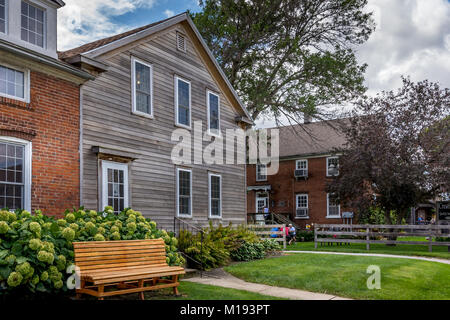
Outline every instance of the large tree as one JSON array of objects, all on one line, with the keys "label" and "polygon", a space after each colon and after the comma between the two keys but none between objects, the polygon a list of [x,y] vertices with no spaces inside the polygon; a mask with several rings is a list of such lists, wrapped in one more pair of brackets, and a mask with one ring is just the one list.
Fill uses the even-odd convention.
[{"label": "large tree", "polygon": [[329,185],[329,192],[334,193],[344,205],[358,209],[360,214],[368,214],[370,207],[377,207],[385,213],[385,221],[392,225],[391,212],[395,210],[397,224],[407,217],[410,208],[425,200],[433,197],[449,187],[449,153],[450,137],[449,133],[450,89],[440,88],[438,84],[425,81],[415,83],[407,78],[403,78],[403,87],[396,91],[382,92],[375,97],[362,99],[357,104],[350,121],[350,125],[346,130],[347,145],[341,150],[342,154],[339,160],[339,175]]},{"label": "large tree", "polygon": [[246,104],[254,119],[263,114],[271,115],[277,119],[284,118],[296,123],[305,113],[320,120],[334,117],[328,106],[350,102],[365,91],[363,74],[367,66],[358,64],[354,51],[356,46],[365,42],[375,27],[370,13],[363,11],[368,0],[304,0],[300,1],[284,0],[201,0],[200,4],[202,8],[201,12],[192,14],[193,20],[234,87]]}]

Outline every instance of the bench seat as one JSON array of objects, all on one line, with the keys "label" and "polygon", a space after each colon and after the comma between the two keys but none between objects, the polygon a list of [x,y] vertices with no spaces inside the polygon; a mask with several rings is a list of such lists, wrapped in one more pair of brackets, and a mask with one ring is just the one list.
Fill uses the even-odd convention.
[{"label": "bench seat", "polygon": [[[75,264],[79,269],[80,287],[76,290],[78,298],[82,294],[87,294],[95,296],[102,300],[106,296],[139,292],[141,299],[144,299],[143,292],[153,290],[172,287],[175,294],[178,294],[178,277],[186,273],[182,267],[174,266],[167,266],[165,246],[163,239],[151,239],[146,240],[74,242]],[[112,291],[105,291],[105,287],[117,287]]]}]

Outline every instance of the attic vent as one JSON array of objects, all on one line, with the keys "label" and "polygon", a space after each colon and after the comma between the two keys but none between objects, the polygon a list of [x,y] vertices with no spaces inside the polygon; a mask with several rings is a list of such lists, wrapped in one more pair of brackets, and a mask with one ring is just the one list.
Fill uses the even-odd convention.
[{"label": "attic vent", "polygon": [[177,33],[177,38],[176,36],[177,44],[177,49],[181,51],[186,52],[186,40],[185,36],[179,33]]}]

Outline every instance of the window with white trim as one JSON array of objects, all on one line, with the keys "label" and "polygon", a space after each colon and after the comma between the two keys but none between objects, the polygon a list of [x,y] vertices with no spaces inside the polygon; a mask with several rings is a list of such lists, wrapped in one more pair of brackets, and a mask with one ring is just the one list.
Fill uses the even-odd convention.
[{"label": "window with white trim", "polygon": [[106,161],[102,161],[102,206],[101,210],[103,210],[105,206],[112,206],[115,213],[119,213],[129,206],[128,185],[128,164]]},{"label": "window with white trim", "polygon": [[182,79],[178,77],[175,77],[175,104],[176,124],[184,127],[191,128],[191,85],[189,81]]},{"label": "window with white trim", "polygon": [[303,160],[296,160],[296,169],[298,170],[302,170],[306,169],[307,171],[308,167],[308,161],[305,159],[301,159]]},{"label": "window with white trim", "polygon": [[326,160],[326,166],[327,164],[326,171],[326,175],[329,176],[335,176],[339,175],[339,158],[337,157],[327,157]]},{"label": "window with white trim", "polygon": [[208,132],[211,134],[216,135],[220,135],[220,100],[219,95],[216,94],[208,90],[207,91],[207,100],[208,122]]},{"label": "window with white trim", "polygon": [[192,170],[187,169],[177,168],[177,211],[177,215],[181,217],[192,217]]},{"label": "window with white trim", "polygon": [[45,11],[22,0],[21,7],[21,40],[25,41],[32,44],[43,48],[45,45]]},{"label": "window with white trim", "polygon": [[151,117],[153,114],[153,108],[152,104],[153,100],[152,93],[153,79],[153,70],[151,65],[132,57],[132,83],[133,87],[132,92],[132,109],[133,113]]},{"label": "window with white trim", "polygon": [[265,164],[257,164],[256,167],[256,181],[266,181],[267,179],[267,165]]},{"label": "window with white trim", "polygon": [[334,218],[339,218],[340,216],[340,206],[339,201],[336,197],[331,194],[327,193],[327,217]]},{"label": "window with white trim", "polygon": [[209,173],[209,214],[210,218],[220,218],[222,215],[222,179],[221,175]]},{"label": "window with white trim", "polygon": [[21,70],[14,69],[6,66],[0,65],[0,95],[6,97],[23,101],[27,101],[29,95],[28,78],[29,72]]},{"label": "window with white trim", "polygon": [[31,210],[31,142],[13,138],[5,137],[0,137],[0,208],[7,208],[10,210],[20,209]]},{"label": "window with white trim", "polygon": [[308,194],[297,194],[296,197],[296,217],[301,218],[308,217]]},{"label": "window with white trim", "polygon": [[7,20],[6,1],[8,0],[0,0],[0,33],[6,33]]}]

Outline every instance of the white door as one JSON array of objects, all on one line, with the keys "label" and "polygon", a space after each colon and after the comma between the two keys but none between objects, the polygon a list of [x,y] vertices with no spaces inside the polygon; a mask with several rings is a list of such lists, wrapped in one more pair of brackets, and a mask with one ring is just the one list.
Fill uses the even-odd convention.
[{"label": "white door", "polygon": [[102,161],[102,211],[106,205],[112,206],[115,213],[119,213],[123,210],[128,207],[128,166],[127,164],[111,162],[107,161]]},{"label": "white door", "polygon": [[268,197],[266,196],[257,196],[256,201],[256,205],[257,213],[262,213],[264,212],[264,208],[268,208]]}]

